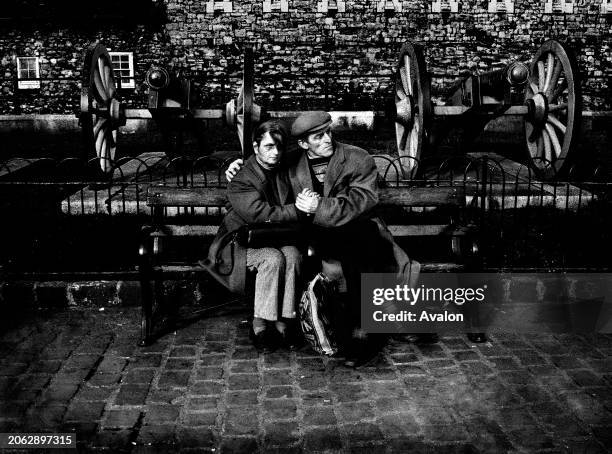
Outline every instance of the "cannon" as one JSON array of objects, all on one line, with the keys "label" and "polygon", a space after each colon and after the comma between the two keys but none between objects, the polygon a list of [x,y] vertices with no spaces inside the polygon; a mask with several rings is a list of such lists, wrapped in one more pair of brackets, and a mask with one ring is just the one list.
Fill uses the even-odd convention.
[{"label": "cannon", "polygon": [[[581,98],[576,59],[566,46],[555,40],[548,40],[540,47],[529,65],[516,60],[500,69],[482,74],[467,74],[461,77],[450,87],[445,105],[434,105],[431,98],[430,81],[422,48],[417,44],[408,41],[401,48],[394,78],[394,108],[389,119],[394,122],[398,157],[389,157],[396,165],[387,167],[387,177],[409,179],[417,175],[423,155],[433,154],[441,138],[441,134],[434,135],[432,125],[435,118],[462,118],[464,127],[471,129],[466,137],[475,137],[494,118],[505,115],[518,115],[524,118],[525,142],[529,164],[544,178],[552,178],[569,168],[578,139],[581,115]],[[224,109],[192,109],[188,97],[175,105],[161,102],[159,97],[171,75],[154,67],[147,75],[146,80],[149,87],[149,109],[127,109],[118,101],[108,54],[99,42],[89,48],[85,57],[80,117],[88,140],[88,148],[94,151],[104,172],[110,170],[109,159],[113,160],[117,142],[116,130],[130,118],[158,118],[174,108],[184,117],[207,119],[223,119],[226,125],[237,129],[243,154],[248,154],[252,125],[266,117],[266,112],[254,100],[254,64],[253,49],[246,46],[244,55],[242,85],[236,98],[228,102]],[[396,168],[395,176],[388,173],[391,168]]]},{"label": "cannon", "polygon": [[145,77],[148,93],[147,109],[130,109],[125,107],[118,95],[109,54],[104,45],[97,42],[88,47],[85,54],[81,82],[80,110],[77,114],[84,135],[86,159],[94,157],[98,160],[100,170],[107,174],[112,172],[117,148],[117,131],[129,119],[152,118],[159,122],[169,139],[167,154],[171,157],[180,151],[182,141],[180,124],[187,119],[220,119],[237,130],[243,153],[248,153],[251,133],[253,123],[261,120],[267,113],[253,102],[253,50],[249,46],[245,50],[242,86],[235,99],[230,100],[223,109],[192,109],[192,93],[191,81],[171,73],[160,65],[151,67]]},{"label": "cannon", "polygon": [[399,164],[404,179],[415,175],[423,154],[433,152],[441,137],[434,137],[431,126],[434,118],[464,117],[463,123],[474,130],[469,132],[475,137],[491,119],[503,115],[521,115],[524,119],[524,130],[527,158],[531,166],[543,178],[551,178],[567,170],[571,163],[578,139],[581,117],[581,92],[576,60],[571,51],[566,46],[555,40],[549,40],[540,46],[529,66],[517,60],[500,69],[482,74],[469,74],[459,79],[451,88],[445,105],[433,105],[430,94],[430,81],[422,49],[419,45],[408,42],[401,49],[396,72],[394,117]]}]

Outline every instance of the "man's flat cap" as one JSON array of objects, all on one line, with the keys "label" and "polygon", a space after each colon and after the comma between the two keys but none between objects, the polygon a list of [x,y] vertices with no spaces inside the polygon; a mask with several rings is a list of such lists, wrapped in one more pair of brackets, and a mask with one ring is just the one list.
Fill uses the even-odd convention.
[{"label": "man's flat cap", "polygon": [[309,111],[300,115],[294,122],[291,129],[291,133],[293,137],[300,137],[317,132],[328,127],[333,122],[330,114],[324,111]]}]

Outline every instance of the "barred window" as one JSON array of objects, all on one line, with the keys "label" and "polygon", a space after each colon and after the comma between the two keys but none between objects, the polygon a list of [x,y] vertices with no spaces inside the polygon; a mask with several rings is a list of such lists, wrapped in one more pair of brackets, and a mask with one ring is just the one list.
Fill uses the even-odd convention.
[{"label": "barred window", "polygon": [[114,76],[118,87],[131,89],[135,88],[133,54],[133,52],[109,52],[114,72]]},{"label": "barred window", "polygon": [[40,76],[39,65],[39,61],[38,57],[17,57],[17,69],[18,89],[40,89],[40,80],[26,80],[29,79],[38,79]]}]

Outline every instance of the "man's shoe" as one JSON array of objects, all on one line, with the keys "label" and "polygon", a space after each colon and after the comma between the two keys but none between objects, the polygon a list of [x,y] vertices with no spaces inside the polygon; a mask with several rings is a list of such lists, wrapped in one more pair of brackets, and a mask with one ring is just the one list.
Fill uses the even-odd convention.
[{"label": "man's shoe", "polygon": [[282,332],[277,331],[277,340],[279,348],[285,349],[290,351],[294,351],[298,349],[302,346],[303,340],[294,327],[289,326]]},{"label": "man's shoe", "polygon": [[487,339],[485,333],[467,333],[467,337],[471,342],[476,343],[483,343],[487,341]]},{"label": "man's shoe", "polygon": [[344,366],[351,368],[355,368],[366,364],[374,359],[377,355],[379,350],[376,347],[372,341],[370,341],[366,338],[353,338],[346,352],[346,358],[344,364]]},{"label": "man's shoe", "polygon": [[249,332],[249,336],[254,346],[258,352],[263,353],[269,353],[275,350],[274,349],[272,342],[270,342],[269,337],[267,330],[262,331],[256,334],[255,333],[252,327],[251,327]]}]

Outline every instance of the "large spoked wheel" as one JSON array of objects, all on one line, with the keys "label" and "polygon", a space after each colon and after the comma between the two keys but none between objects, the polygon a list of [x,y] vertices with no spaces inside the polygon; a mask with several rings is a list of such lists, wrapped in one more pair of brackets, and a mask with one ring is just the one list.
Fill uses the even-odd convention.
[{"label": "large spoked wheel", "polygon": [[531,63],[529,83],[526,89],[526,104],[528,108],[525,125],[526,142],[532,166],[545,178],[553,177],[569,167],[572,150],[576,147],[581,121],[581,99],[579,75],[575,58],[564,45],[554,40],[549,40],[540,47]]},{"label": "large spoked wheel", "polygon": [[124,108],[116,97],[116,88],[110,56],[104,46],[100,43],[95,43],[88,48],[85,55],[82,78],[80,119],[86,141],[87,159],[95,153],[102,171],[108,174],[112,169],[117,147],[117,129],[125,124],[125,117]]},{"label": "large spoked wheel", "polygon": [[238,94],[237,98],[230,101],[226,104],[225,119],[226,123],[231,127],[236,127],[241,145],[242,150],[242,154],[246,159],[252,152],[252,145],[251,147],[253,124],[261,120],[262,112],[261,107],[254,103],[254,56],[252,47],[246,47],[245,51],[243,65],[243,76],[242,85]]},{"label": "large spoked wheel", "polygon": [[404,178],[414,174],[419,163],[423,152],[427,145],[432,110],[430,92],[430,80],[426,70],[426,65],[421,46],[408,42],[401,48],[396,77],[395,104],[395,123],[397,147],[400,158],[402,171]]}]

